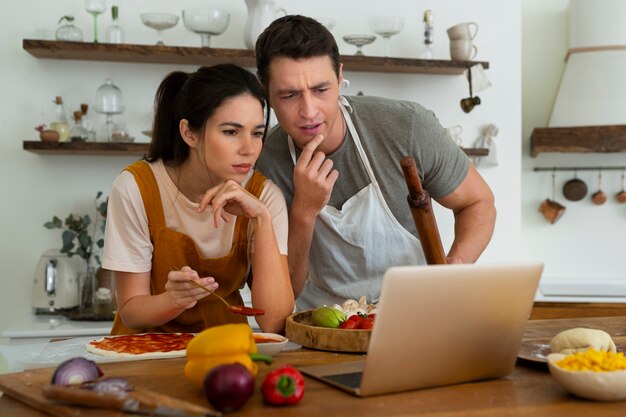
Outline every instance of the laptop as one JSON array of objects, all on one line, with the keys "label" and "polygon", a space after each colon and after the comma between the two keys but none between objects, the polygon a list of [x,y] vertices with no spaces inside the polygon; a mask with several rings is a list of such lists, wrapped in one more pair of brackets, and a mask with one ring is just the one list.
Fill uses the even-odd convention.
[{"label": "laptop", "polygon": [[375,323],[370,339],[367,356],[361,361],[300,367],[302,373],[358,396],[369,396],[507,376],[513,369],[543,269],[543,263],[510,263],[506,264],[463,264],[391,267],[384,275]]}]

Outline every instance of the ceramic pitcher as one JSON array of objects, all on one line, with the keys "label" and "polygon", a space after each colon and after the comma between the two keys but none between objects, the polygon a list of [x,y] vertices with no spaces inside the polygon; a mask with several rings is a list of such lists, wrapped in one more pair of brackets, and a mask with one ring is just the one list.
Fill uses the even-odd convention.
[{"label": "ceramic pitcher", "polygon": [[286,15],[287,13],[285,9],[277,7],[273,0],[245,0],[248,11],[248,17],[244,32],[244,38],[245,44],[248,49],[254,50],[257,38],[269,24],[279,17]]}]

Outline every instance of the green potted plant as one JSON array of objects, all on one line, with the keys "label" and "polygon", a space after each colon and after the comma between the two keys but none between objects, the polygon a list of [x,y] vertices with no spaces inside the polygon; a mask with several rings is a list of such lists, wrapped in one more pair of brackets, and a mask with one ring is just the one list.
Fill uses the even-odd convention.
[{"label": "green potted plant", "polygon": [[93,314],[94,293],[96,289],[96,269],[100,268],[101,262],[99,253],[104,245],[104,231],[106,224],[106,217],[108,198],[103,197],[103,193],[99,191],[96,196],[95,202],[96,214],[96,220],[92,222],[91,217],[87,214],[83,215],[70,213],[63,222],[58,216],[53,216],[52,220],[43,224],[46,229],[62,229],[62,247],[60,252],[69,256],[80,256],[85,262],[85,269],[79,280],[79,314],[84,315]]}]

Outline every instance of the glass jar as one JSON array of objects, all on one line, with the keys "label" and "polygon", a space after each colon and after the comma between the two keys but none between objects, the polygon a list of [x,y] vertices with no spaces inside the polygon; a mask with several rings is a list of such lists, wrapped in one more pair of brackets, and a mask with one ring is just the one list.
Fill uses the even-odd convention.
[{"label": "glass jar", "polygon": [[96,273],[98,290],[96,290],[94,300],[94,313],[97,318],[102,319],[113,319],[117,309],[115,286],[114,272],[100,267]]},{"label": "glass jar", "polygon": [[74,16],[63,16],[58,23],[60,24],[66,22],[57,28],[55,35],[56,40],[65,41],[82,42],[83,38],[82,31],[78,27],[73,24]]},{"label": "glass jar", "polygon": [[74,124],[70,130],[69,137],[71,141],[87,141],[89,137],[89,131],[83,126],[82,121],[82,112],[77,110],[74,114]]},{"label": "glass jar", "polygon": [[95,313],[94,306],[96,288],[97,284],[96,273],[95,269],[91,267],[87,267],[79,276],[79,303],[78,312],[80,318],[86,318],[93,317]]},{"label": "glass jar", "polygon": [[94,126],[88,113],[89,105],[85,103],[81,103],[80,107],[82,115],[82,124],[84,128],[88,130],[88,141],[92,142],[96,141],[96,132]]}]

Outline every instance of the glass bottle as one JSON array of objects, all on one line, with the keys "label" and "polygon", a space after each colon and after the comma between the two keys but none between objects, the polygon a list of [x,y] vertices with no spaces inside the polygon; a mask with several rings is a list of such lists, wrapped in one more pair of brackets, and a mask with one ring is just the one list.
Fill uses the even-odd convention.
[{"label": "glass bottle", "polygon": [[75,122],[70,130],[69,135],[71,141],[87,141],[89,134],[88,130],[83,126],[82,121],[82,111],[76,111],[73,113]]},{"label": "glass bottle", "polygon": [[424,12],[423,18],[424,26],[424,47],[420,55],[420,59],[433,59],[433,51],[431,47],[433,42],[434,32],[434,21],[432,11],[429,9]]},{"label": "glass bottle", "polygon": [[88,132],[88,141],[96,141],[96,134],[94,126],[88,114],[89,105],[85,103],[81,103],[80,107],[82,115],[82,124]]},{"label": "glass bottle", "polygon": [[69,126],[66,112],[63,103],[62,97],[57,95],[54,101],[55,105],[54,118],[50,124],[50,128],[57,131],[59,134],[59,140],[63,142],[68,141],[69,135]]},{"label": "glass bottle", "polygon": [[112,22],[106,29],[106,42],[114,44],[119,44],[124,43],[124,33],[123,28],[119,25],[118,14],[118,6],[111,6],[112,18]]}]

